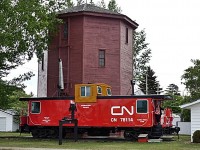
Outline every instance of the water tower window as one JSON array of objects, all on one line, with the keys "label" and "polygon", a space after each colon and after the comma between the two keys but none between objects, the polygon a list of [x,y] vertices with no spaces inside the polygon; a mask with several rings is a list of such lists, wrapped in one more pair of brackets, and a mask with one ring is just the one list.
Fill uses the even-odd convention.
[{"label": "water tower window", "polygon": [[99,67],[105,67],[105,50],[101,50],[103,49],[99,50]]},{"label": "water tower window", "polygon": [[41,70],[44,71],[44,53],[42,54],[41,63]]},{"label": "water tower window", "polygon": [[127,45],[128,41],[128,28],[126,28],[126,32],[125,30],[126,34],[125,39],[126,37],[125,42]]},{"label": "water tower window", "polygon": [[68,38],[68,22],[65,22],[64,25],[63,32],[63,36],[65,39]]}]

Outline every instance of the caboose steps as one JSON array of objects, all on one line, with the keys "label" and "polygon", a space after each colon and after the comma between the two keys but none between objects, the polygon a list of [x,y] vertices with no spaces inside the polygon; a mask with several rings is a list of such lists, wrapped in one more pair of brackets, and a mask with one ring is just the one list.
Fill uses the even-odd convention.
[{"label": "caboose steps", "polygon": [[164,135],[160,137],[163,141],[172,141],[174,137],[175,136]]},{"label": "caboose steps", "polygon": [[138,142],[147,142],[148,140],[148,134],[139,134],[138,138]]},{"label": "caboose steps", "polygon": [[164,140],[160,139],[149,139],[148,142],[162,142]]}]

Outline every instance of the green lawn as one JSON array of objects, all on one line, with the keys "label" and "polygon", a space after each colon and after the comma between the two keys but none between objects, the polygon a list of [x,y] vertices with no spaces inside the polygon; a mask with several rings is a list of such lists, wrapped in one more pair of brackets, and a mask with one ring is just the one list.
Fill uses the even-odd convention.
[{"label": "green lawn", "polygon": [[[174,141],[170,141],[166,142],[166,141],[159,143],[143,143],[124,141],[116,141],[96,140],[79,140],[76,142],[72,141],[74,140],[64,139],[62,145],[58,145],[58,139],[34,139],[28,134],[22,134],[20,137],[19,133],[10,133],[0,132],[0,143],[0,147],[11,147],[38,148],[60,148],[65,149],[63,148],[72,149],[80,149],[111,150],[183,150],[198,149],[200,150],[200,143],[196,144],[197,143],[191,143],[190,140],[190,136],[180,136],[179,140],[176,135],[174,138]],[[3,136],[7,136],[7,138],[1,138]]]}]

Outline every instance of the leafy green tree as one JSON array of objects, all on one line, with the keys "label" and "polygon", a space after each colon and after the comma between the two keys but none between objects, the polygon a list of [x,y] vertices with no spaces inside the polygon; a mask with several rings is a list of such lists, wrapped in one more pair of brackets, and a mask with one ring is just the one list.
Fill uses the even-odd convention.
[{"label": "leafy green tree", "polygon": [[151,49],[147,46],[149,46],[149,43],[146,42],[146,34],[144,28],[143,30],[136,32],[136,30],[133,34],[133,69],[134,75],[133,75],[135,80],[139,82],[144,79],[143,78],[144,74],[146,74],[146,69],[151,57]]},{"label": "leafy green tree", "polygon": [[[188,109],[182,109],[181,112],[181,117],[182,121],[186,122],[190,122],[191,120],[191,111]],[[179,106],[184,104],[192,102],[191,101],[191,97],[189,96],[183,96],[182,98],[184,99],[181,101]]]},{"label": "leafy green tree", "polygon": [[65,4],[67,8],[73,7],[74,5],[73,1],[71,0],[66,0]]},{"label": "leafy green tree", "polygon": [[45,5],[38,0],[31,0],[27,1],[19,0],[21,1],[9,0],[1,0],[0,3],[0,39],[5,39],[0,41],[0,77],[6,74],[10,70],[17,67],[18,65],[22,65],[27,60],[33,59],[32,58],[35,53],[40,59],[44,50],[47,50],[50,39],[49,33],[53,34],[56,28],[56,24],[60,21],[56,17],[55,10],[58,10],[59,4],[55,5],[54,0],[46,1]]},{"label": "leafy green tree", "polygon": [[173,108],[172,109],[174,114],[175,113],[179,113],[180,115],[181,111],[181,110],[179,106],[183,104],[184,102],[184,97],[180,96],[179,89],[179,87],[175,84],[171,83],[173,84],[169,84],[165,91],[165,94],[171,95],[173,98],[173,100],[171,101],[165,101],[163,105],[165,107]]},{"label": "leafy green tree", "polygon": [[110,0],[108,4],[108,9],[113,11],[116,12],[120,13],[121,12],[121,8],[119,7],[118,6],[115,0]]},{"label": "leafy green tree", "polygon": [[8,100],[8,108],[11,109],[15,110],[19,115],[21,111],[24,110],[24,111],[27,110],[27,102],[23,101],[24,102],[20,101],[19,102],[19,98],[24,97],[32,97],[32,95],[30,94],[26,94],[24,90],[19,89],[14,91],[13,91],[11,95],[9,95]]},{"label": "leafy green tree", "polygon": [[[180,114],[182,119],[182,121],[189,122],[190,120],[190,110],[182,109],[178,106],[191,102],[190,101],[190,97],[188,96],[182,96],[178,94],[177,95],[173,95],[173,99],[174,100],[164,101],[163,106],[164,108],[168,108],[167,107],[172,109],[173,113]],[[169,92],[168,94],[170,94]]]},{"label": "leafy green tree", "polygon": [[[26,86],[22,83],[27,80],[28,80],[33,76],[35,75],[31,72],[27,72],[29,73],[26,73],[17,77],[10,81],[5,81],[1,79],[0,80],[0,109],[7,109],[11,108],[12,104],[12,101],[9,100],[10,97],[14,95],[14,93],[22,91],[24,92],[23,90],[25,87]],[[19,100],[18,98],[17,101]]]},{"label": "leafy green tree", "polygon": [[[185,97],[185,99],[184,103],[181,104],[183,104],[191,102],[196,100],[200,98],[200,60],[198,59],[194,60],[191,60],[191,61],[193,64],[194,65],[190,67],[185,70],[184,73],[181,78],[183,81],[182,83],[185,85],[190,94],[189,96]],[[182,113],[183,120],[186,121],[190,121],[190,110],[187,110],[183,109],[181,115]]]},{"label": "leafy green tree", "polygon": [[164,101],[163,106],[165,109],[167,107],[172,109],[173,113],[179,113],[180,115],[181,111],[181,108],[179,107],[183,102],[184,100],[182,96],[177,96],[176,94],[173,98],[173,100]]},{"label": "leafy green tree", "polygon": [[187,109],[183,109],[181,113],[181,117],[182,121],[186,122],[190,122],[191,120],[191,111]]},{"label": "leafy green tree", "polygon": [[164,101],[163,106],[164,108],[168,107],[172,109],[173,113],[180,114],[182,119],[182,121],[189,122],[190,120],[190,110],[183,109],[182,110],[179,106],[189,102],[188,97],[184,97],[179,95],[174,95],[173,98],[173,100],[169,101],[171,100],[167,101]]},{"label": "leafy green tree", "polygon": [[[156,79],[157,77],[155,76],[155,72],[152,70],[150,66],[147,68],[147,70],[146,74],[143,74],[142,79],[140,82],[139,86],[142,91],[143,92],[149,94],[159,94],[157,93],[159,84],[157,80]],[[146,90],[146,86],[147,84],[147,88]]]},{"label": "leafy green tree", "polygon": [[13,92],[17,90],[21,90],[25,87],[22,82],[29,79],[33,76],[33,72],[28,72],[27,74],[21,75],[10,81],[5,81],[4,77],[8,75],[11,69],[14,69],[18,66],[24,64],[27,60],[31,60],[35,53],[39,59],[43,55],[43,51],[47,49],[52,36],[56,30],[56,25],[61,22],[56,16],[56,12],[63,9],[67,7],[65,3],[72,5],[70,0],[65,1],[43,0],[29,0],[28,2],[23,0],[1,0],[0,3],[0,50],[0,107],[5,109],[9,107],[9,103],[8,98],[12,96]]},{"label": "leafy green tree", "polygon": [[200,98],[200,60],[196,59],[197,60],[191,60],[191,61],[193,64],[194,65],[190,67],[185,70],[183,75],[182,76],[182,80],[184,80],[183,83],[186,87],[190,94],[191,98],[191,99],[195,100]]},{"label": "leafy green tree", "polygon": [[10,107],[8,107],[9,103],[8,99],[9,95],[11,95],[14,90],[16,90],[16,87],[14,86],[8,85],[8,83],[6,81],[0,80],[0,109],[6,109]]}]

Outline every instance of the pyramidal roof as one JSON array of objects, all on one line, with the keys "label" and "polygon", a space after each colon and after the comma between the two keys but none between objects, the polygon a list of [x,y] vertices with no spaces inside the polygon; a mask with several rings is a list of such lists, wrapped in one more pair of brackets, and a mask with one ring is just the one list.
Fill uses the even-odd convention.
[{"label": "pyramidal roof", "polygon": [[84,4],[77,6],[66,9],[59,12],[58,14],[70,13],[85,12],[90,12],[103,13],[110,14],[121,15],[123,14],[121,14],[117,12],[116,12],[106,9],[90,4],[84,3],[86,4]]}]

